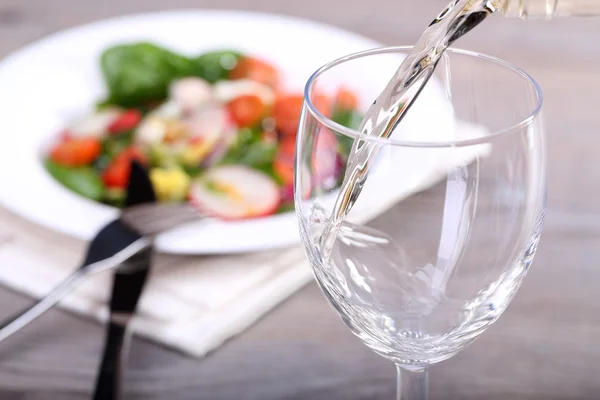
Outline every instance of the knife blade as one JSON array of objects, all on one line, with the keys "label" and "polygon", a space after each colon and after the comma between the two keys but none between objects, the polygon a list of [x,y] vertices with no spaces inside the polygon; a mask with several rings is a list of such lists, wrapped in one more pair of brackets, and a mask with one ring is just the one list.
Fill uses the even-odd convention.
[{"label": "knife blade", "polygon": [[[123,371],[128,352],[130,334],[129,327],[149,274],[153,249],[151,245],[120,265],[114,273],[110,303],[110,315],[107,328],[104,351],[97,378],[93,400],[113,400],[120,399]],[[134,161],[132,164],[125,208],[156,201],[156,197],[150,180],[147,173],[143,167]],[[134,231],[119,220],[125,229]],[[133,232],[140,237],[139,233]]]}]

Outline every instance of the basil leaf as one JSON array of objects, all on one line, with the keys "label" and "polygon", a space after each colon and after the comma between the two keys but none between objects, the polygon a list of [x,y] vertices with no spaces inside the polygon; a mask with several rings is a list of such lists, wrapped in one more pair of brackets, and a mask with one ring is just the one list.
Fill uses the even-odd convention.
[{"label": "basil leaf", "polygon": [[60,165],[49,160],[45,162],[46,170],[59,182],[69,189],[83,196],[92,200],[100,201],[103,197],[105,189],[99,174],[93,167],[68,167]]},{"label": "basil leaf", "polygon": [[230,72],[237,64],[237,63],[242,56],[241,54],[233,51],[216,51],[206,53],[193,60],[195,75],[204,79],[211,83],[214,83],[220,80],[227,79]]},{"label": "basil leaf", "polygon": [[193,75],[194,69],[194,62],[188,58],[156,45],[145,43],[126,44],[114,46],[104,51],[101,57],[101,66],[105,81],[109,90],[109,98],[102,103],[129,107],[138,106],[149,102],[162,100],[167,97],[169,86],[173,80],[182,77]]},{"label": "basil leaf", "polygon": [[255,168],[259,168],[272,165],[275,159],[277,149],[277,145],[274,143],[263,142],[256,142],[248,146],[243,156],[239,159],[237,163],[240,164]]},{"label": "basil leaf", "polygon": [[240,163],[239,160],[243,158],[251,145],[258,142],[262,141],[261,134],[263,130],[259,127],[252,128],[254,129],[246,128],[241,129],[237,133],[235,142],[231,145],[226,153],[220,161],[219,164],[223,165],[228,164],[236,164]]}]

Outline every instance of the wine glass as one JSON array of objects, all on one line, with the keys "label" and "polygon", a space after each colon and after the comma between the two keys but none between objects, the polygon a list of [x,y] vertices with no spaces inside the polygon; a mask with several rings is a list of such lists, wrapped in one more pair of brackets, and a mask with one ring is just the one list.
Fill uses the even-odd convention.
[{"label": "wine glass", "polygon": [[[532,261],[539,241],[545,209],[545,151],[541,112],[542,94],[538,84],[522,69],[496,58],[464,50],[448,49],[435,73],[404,119],[389,138],[377,138],[357,132],[361,114],[380,93],[410,47],[389,47],[351,54],[323,66],[308,80],[296,144],[295,201],[302,241],[316,279],[324,295],[351,331],[375,352],[396,364],[398,372],[398,400],[428,399],[427,367],[453,356],[470,344],[504,312],[518,289]],[[348,153],[352,145],[373,149],[368,160],[368,175],[347,213],[336,219],[333,209],[344,197],[357,153]],[[360,100],[352,118],[339,119],[338,105],[323,100],[340,88],[355,92]]]}]

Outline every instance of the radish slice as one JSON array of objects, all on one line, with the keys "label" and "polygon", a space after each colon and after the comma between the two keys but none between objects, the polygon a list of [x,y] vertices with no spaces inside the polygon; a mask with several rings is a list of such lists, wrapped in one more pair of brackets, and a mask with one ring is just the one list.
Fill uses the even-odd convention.
[{"label": "radish slice", "polygon": [[209,107],[197,112],[188,117],[185,122],[190,133],[191,138],[213,141],[233,128],[227,110],[223,107]]},{"label": "radish slice", "polygon": [[315,146],[312,156],[312,166],[314,173],[316,184],[320,187],[327,190],[333,188],[336,183],[338,168],[337,139],[335,135],[330,131],[326,129],[322,129],[317,135]]},{"label": "radish slice", "polygon": [[167,131],[167,125],[166,120],[160,118],[155,116],[149,116],[144,119],[138,127],[135,133],[135,138],[136,142],[140,144],[149,145],[163,142],[165,136]]},{"label": "radish slice", "polygon": [[168,130],[169,124],[181,118],[183,114],[183,109],[176,103],[172,101],[162,104],[161,106],[154,110],[141,121],[135,132],[135,142],[142,145],[150,145],[163,142]]},{"label": "radish slice", "polygon": [[224,166],[211,169],[193,183],[190,189],[190,202],[207,214],[220,218],[230,220],[259,217],[273,214],[277,209],[280,203],[280,193],[277,184],[269,177],[262,173],[244,166]]},{"label": "radish slice", "polygon": [[186,78],[180,79],[172,83],[169,89],[169,96],[181,107],[185,110],[192,110],[210,104],[214,98],[212,87],[208,82],[200,78],[194,77],[190,77]]},{"label": "radish slice", "polygon": [[271,87],[256,81],[245,79],[239,79],[241,80],[223,81],[217,82],[214,86],[214,91],[216,99],[223,103],[228,103],[236,98],[247,95],[255,95],[259,97],[265,105],[269,105],[273,104],[275,100],[275,92]]},{"label": "radish slice", "polygon": [[179,119],[183,116],[184,112],[183,108],[179,104],[174,101],[169,101],[164,103],[157,108],[153,111],[152,111],[151,115],[161,118],[166,119]]},{"label": "radish slice", "polygon": [[208,168],[212,166],[222,159],[227,152],[232,142],[233,135],[233,131],[227,131],[221,136],[210,152],[202,162],[200,166],[203,168]]},{"label": "radish slice", "polygon": [[106,132],[110,124],[111,124],[118,118],[121,113],[120,109],[111,108],[92,113],[75,121],[68,129],[71,137],[102,137]]},{"label": "radish slice", "polygon": [[[202,110],[190,116],[185,122],[188,131],[190,136],[190,142],[201,146],[203,155],[196,160],[198,164],[203,163],[209,157],[213,160],[217,160],[226,150],[226,141],[232,134],[233,130],[233,126],[229,120],[229,116],[225,108],[219,107],[210,107]],[[218,155],[218,150],[222,151]],[[208,162],[204,165],[210,165]]]}]

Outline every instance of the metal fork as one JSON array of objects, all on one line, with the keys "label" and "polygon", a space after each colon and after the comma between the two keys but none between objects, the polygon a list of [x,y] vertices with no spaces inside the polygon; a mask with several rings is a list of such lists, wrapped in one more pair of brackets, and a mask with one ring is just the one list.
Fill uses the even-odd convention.
[{"label": "metal fork", "polygon": [[167,203],[148,203],[130,207],[123,211],[121,218],[122,221],[136,231],[145,236],[152,236],[171,229],[185,223],[203,218],[205,217],[194,207],[186,203],[179,204]]},{"label": "metal fork", "polygon": [[[100,272],[116,268],[122,263],[149,246],[156,235],[174,228],[185,223],[204,218],[198,211],[188,204],[165,204],[149,203],[124,209],[120,217],[121,221],[143,236],[111,256],[94,262],[85,262],[76,270],[41,299],[25,310],[9,318],[0,325],[0,341],[4,340],[34,320],[58,302],[76,286],[89,276]],[[99,235],[104,231],[111,233],[107,230],[114,221],[102,230]],[[90,245],[94,247],[94,242]]]}]

